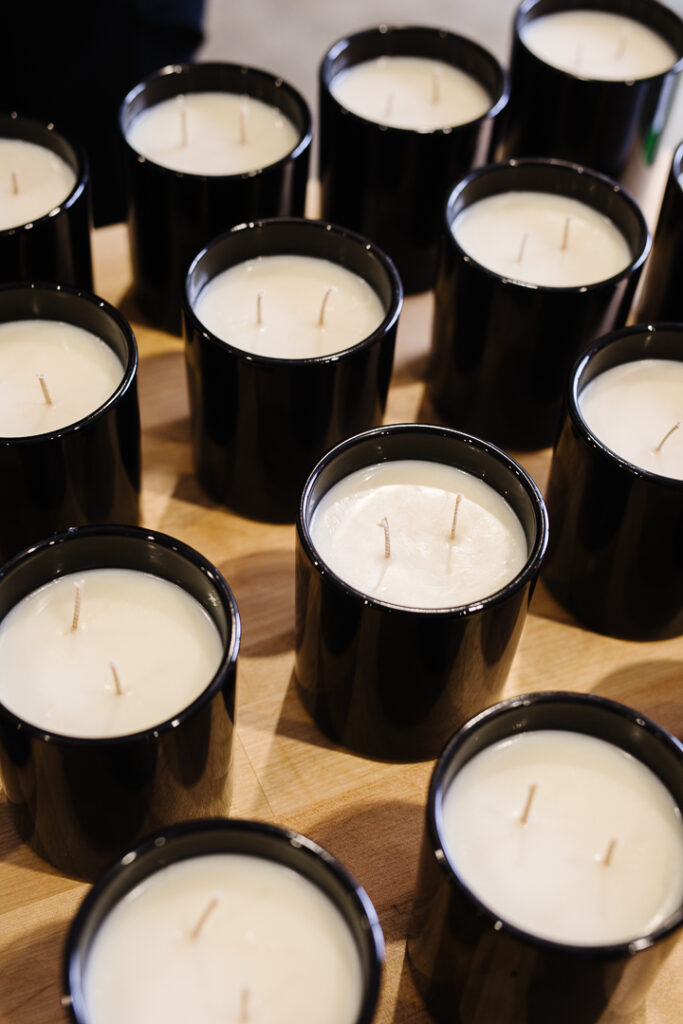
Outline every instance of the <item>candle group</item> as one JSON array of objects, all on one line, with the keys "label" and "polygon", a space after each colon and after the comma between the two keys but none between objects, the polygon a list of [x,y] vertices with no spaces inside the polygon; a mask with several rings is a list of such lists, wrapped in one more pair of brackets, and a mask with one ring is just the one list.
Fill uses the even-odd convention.
[{"label": "candle group", "polygon": [[0,231],[18,227],[44,217],[68,198],[76,183],[76,175],[72,167],[56,153],[45,147],[19,138],[0,138]]}]

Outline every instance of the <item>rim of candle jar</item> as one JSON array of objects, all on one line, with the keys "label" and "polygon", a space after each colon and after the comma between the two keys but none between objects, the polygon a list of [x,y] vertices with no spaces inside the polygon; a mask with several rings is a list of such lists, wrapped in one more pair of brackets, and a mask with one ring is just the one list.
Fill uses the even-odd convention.
[{"label": "rim of candle jar", "polygon": [[69,165],[76,175],[74,186],[66,196],[48,212],[22,224],[0,230],[0,237],[28,231],[59,216],[63,212],[70,209],[80,199],[88,184],[90,175],[88,159],[84,148],[51,122],[13,111],[8,114],[0,114],[0,138],[10,138],[42,145],[58,155]]},{"label": "rim of candle jar", "polygon": [[[97,295],[86,290],[52,282],[0,282],[0,324],[32,319],[61,321],[58,317],[37,311],[38,297],[42,293],[49,308],[56,309],[63,303],[66,314],[73,303],[83,303],[84,316],[76,319],[65,318],[62,322],[90,331],[103,341],[119,358],[121,353],[93,327],[93,321],[107,318],[120,336],[127,354],[125,361],[121,358],[123,373],[121,381],[107,399],[88,414],[62,427],[41,433],[22,435],[0,435],[0,446],[18,445],[27,446],[43,442],[50,438],[57,438],[82,430],[105,414],[132,385],[137,371],[139,358],[136,338],[131,325],[118,309]],[[16,292],[19,300],[16,308],[24,308],[24,313],[4,319],[2,311],[3,301],[12,292]],[[85,327],[82,321],[88,322],[89,326]]]},{"label": "rim of candle jar", "polygon": [[[584,387],[601,372],[617,365],[644,359],[678,359],[683,361],[683,323],[673,322],[656,322],[631,325],[609,333],[596,340],[591,346],[575,363],[569,378],[568,401],[568,411],[574,425],[586,443],[631,475],[656,482],[660,486],[683,491],[683,479],[664,475],[638,466],[609,448],[591,429],[581,413],[579,400]],[[658,341],[666,355],[654,356],[647,347],[651,340],[656,348]]]},{"label": "rim of candle jar", "polygon": [[[652,246],[651,235],[642,211],[632,195],[624,187],[604,174],[579,164],[555,158],[515,158],[485,165],[473,170],[456,185],[448,197],[445,207],[445,228],[448,245],[453,245],[463,260],[504,287],[532,289],[542,293],[590,293],[613,287],[618,280],[629,276],[644,265]],[[480,263],[461,246],[454,234],[453,223],[458,215],[479,200],[510,192],[542,192],[574,199],[609,218],[622,234],[631,253],[631,259],[623,269],[607,278],[581,285],[553,285],[539,284],[505,276]],[[568,183],[575,186],[571,192],[553,187],[553,183]],[[623,222],[630,222],[630,230],[638,240],[631,243]],[[496,187],[497,180],[504,187]]]},{"label": "rim of candle jar", "polygon": [[[73,736],[41,727],[26,720],[6,706],[0,698],[0,717],[8,722],[10,727],[41,741],[76,747],[99,746],[115,747],[143,740],[153,742],[182,725],[200,707],[212,699],[224,685],[226,673],[236,668],[241,638],[241,619],[235,598],[226,580],[217,568],[198,551],[181,541],[160,531],[125,524],[103,524],[73,527],[32,544],[0,567],[0,594],[14,573],[26,573],[30,578],[27,585],[17,586],[19,593],[4,612],[0,609],[0,623],[22,598],[57,578],[91,569],[133,568],[183,586],[174,576],[161,573],[159,559],[149,558],[143,568],[115,555],[114,548],[118,542],[120,550],[129,540],[142,550],[146,547],[161,548],[192,566],[198,575],[209,581],[225,615],[225,640],[219,623],[202,600],[193,594],[210,616],[220,635],[223,652],[218,666],[202,691],[189,703],[171,717],[138,731],[112,736]],[[108,538],[107,555],[93,561],[87,550],[93,543]],[[64,553],[64,545],[82,545],[87,551],[80,559],[75,556],[70,560]],[[37,559],[44,561],[44,568],[31,573],[31,564]]]},{"label": "rim of candle jar", "polygon": [[[508,104],[510,95],[509,74],[492,53],[473,39],[439,27],[413,24],[399,25],[382,24],[376,27],[365,29],[340,38],[329,47],[318,67],[319,87],[326,91],[336,106],[349,118],[388,133],[423,135],[448,135],[499,115]],[[436,128],[420,129],[383,124],[348,109],[332,93],[330,86],[337,74],[366,60],[385,55],[390,56],[428,57],[441,60],[459,70],[470,74],[490,95],[490,105],[484,113],[468,121]],[[495,81],[495,87],[490,88],[470,65],[474,63],[480,68],[487,67]],[[446,43],[470,58],[463,63],[456,63],[446,55]],[[360,59],[343,62],[350,47],[359,47],[361,51]],[[418,47],[435,41],[441,53],[418,52]],[[398,40],[398,48],[387,53],[386,42]]]},{"label": "rim of candle jar", "polygon": [[[348,438],[326,452],[312,470],[303,487],[297,513],[296,525],[298,537],[307,556],[320,574],[328,577],[350,597],[367,607],[376,607],[393,614],[464,616],[486,611],[506,601],[510,595],[532,581],[540,569],[548,543],[548,514],[540,491],[526,470],[502,449],[489,442],[457,430],[432,424],[416,423],[399,423],[377,427]],[[463,469],[493,487],[506,500],[521,523],[526,535],[529,549],[523,568],[501,588],[482,598],[465,604],[449,606],[423,607],[393,603],[369,595],[351,585],[335,573],[319,555],[311,536],[310,525],[319,498],[340,480],[356,469],[379,463],[397,461],[408,458],[423,459]],[[417,438],[432,439],[434,444],[457,446],[461,453],[480,453],[511,480],[515,480],[528,502],[535,535],[533,543],[529,542],[527,528],[518,510],[510,499],[510,490],[502,491],[491,481],[490,473],[479,474],[473,465],[462,466],[461,459],[430,458],[423,450],[407,455],[384,450],[387,439],[395,438],[400,451],[401,438],[412,434]],[[350,465],[346,466],[346,461],[356,448],[367,449],[368,458],[349,459]],[[315,494],[319,481],[327,473],[331,478],[324,488],[320,485],[320,495]],[[338,472],[333,471],[336,462]]]},{"label": "rim of candle jar", "polygon": [[[566,0],[523,0],[515,14],[513,31],[515,40],[523,49],[526,54],[539,64],[564,78],[580,82],[595,83],[615,89],[632,89],[644,82],[656,80],[683,70],[683,22],[675,11],[656,0],[630,0],[626,10],[623,0],[579,0],[573,3]],[[627,16],[654,30],[680,54],[670,67],[656,74],[625,79],[603,79],[584,75],[561,68],[538,56],[524,41],[522,30],[525,25],[543,15],[580,9],[587,9]]]},{"label": "rim of candle jar", "polygon": [[[308,103],[300,92],[283,78],[257,67],[235,63],[213,61],[209,62],[192,62],[166,65],[147,76],[130,89],[120,105],[118,116],[119,129],[124,145],[139,162],[151,165],[159,172],[177,178],[207,181],[250,179],[271,171],[298,157],[312,142],[312,116]],[[205,81],[220,77],[238,77],[256,79],[260,86],[287,98],[287,105],[297,109],[301,124],[295,124],[293,117],[289,117],[300,136],[295,145],[285,154],[274,161],[246,171],[223,174],[209,174],[175,170],[139,153],[128,141],[127,131],[137,115],[166,99],[171,99],[178,95],[178,90],[165,91],[172,81],[185,77],[190,87],[194,78],[202,88],[186,88],[183,94],[207,92],[239,93],[236,89],[220,88]],[[145,106],[142,101],[149,91],[155,94],[155,101]],[[265,99],[259,95],[248,93],[250,97],[279,106],[274,101]],[[287,108],[278,106],[282,113],[289,116]]]},{"label": "rim of candle jar", "polygon": [[[307,365],[333,363],[349,352],[362,350],[373,345],[396,324],[403,305],[403,286],[395,265],[389,256],[369,239],[347,228],[322,220],[312,220],[302,217],[281,217],[263,219],[237,225],[213,239],[195,256],[186,274],[183,310],[187,327],[210,343],[257,364],[275,365],[292,364]],[[382,321],[369,335],[346,347],[325,355],[301,357],[273,356],[250,352],[215,334],[202,323],[195,312],[194,304],[203,288],[216,276],[228,269],[258,257],[274,255],[314,257],[335,262],[362,277],[378,294],[386,310]],[[335,259],[337,245],[349,245],[378,284],[370,280],[362,270]],[[290,234],[305,244],[295,250],[286,239]],[[383,278],[387,302],[379,292],[379,278]],[[207,268],[213,261],[221,267],[214,271]],[[225,262],[224,255],[234,257]]]},{"label": "rim of candle jar", "polygon": [[[536,935],[505,920],[475,894],[450,861],[443,838],[443,801],[448,787],[458,770],[479,752],[498,740],[538,729],[557,729],[576,732],[604,739],[628,753],[651,770],[668,790],[679,809],[683,810],[683,744],[654,720],[624,704],[595,694],[569,691],[545,691],[529,693],[510,698],[485,709],[465,723],[446,744],[433,769],[428,792],[425,824],[431,850],[441,870],[451,883],[455,883],[480,916],[486,918],[497,932],[509,934],[528,945],[547,950],[560,951],[574,955],[613,959],[633,954],[651,946],[683,925],[683,904],[662,924],[645,935],[626,941],[593,945],[557,941]],[[675,794],[664,776],[666,767],[680,776],[679,793]],[[558,724],[554,712],[561,707],[564,715],[573,712],[572,722]],[[658,760],[658,771],[639,749],[644,743],[653,760]],[[590,716],[591,729],[587,729],[585,719]],[[505,718],[512,719],[511,724],[505,729]],[[613,732],[620,734],[621,742],[613,738]]]},{"label": "rim of candle jar", "polygon": [[[89,950],[103,921],[118,901],[145,879],[170,864],[208,854],[233,853],[249,854],[290,867],[321,891],[337,909],[352,935],[361,963],[363,992],[358,1014],[350,1024],[371,1024],[379,995],[385,952],[384,936],[377,913],[366,891],[341,862],[317,842],[291,829],[247,819],[211,818],[178,823],[165,828],[146,839],[134,849],[122,855],[99,875],[81,903],[69,929],[64,946],[62,966],[63,1006],[67,1008],[72,1020],[82,1024],[89,1021],[83,988]],[[206,845],[202,852],[192,848],[203,840]],[[277,855],[267,856],[257,850],[264,849]]]}]

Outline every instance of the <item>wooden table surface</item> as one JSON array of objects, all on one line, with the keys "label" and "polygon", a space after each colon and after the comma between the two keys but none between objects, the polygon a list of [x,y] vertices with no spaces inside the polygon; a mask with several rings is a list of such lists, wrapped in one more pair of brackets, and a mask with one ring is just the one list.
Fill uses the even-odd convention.
[{"label": "wooden table surface", "polygon": [[[121,309],[133,324],[140,350],[140,398],[143,435],[143,525],[165,531],[198,549],[222,571],[236,597],[244,626],[239,662],[232,816],[258,819],[295,829],[321,843],[340,859],[367,890],[379,914],[387,942],[387,960],[377,1024],[428,1022],[404,961],[404,947],[429,778],[434,762],[398,765],[369,761],[337,748],[321,735],[301,705],[292,679],[294,628],[294,527],[268,525],[242,519],[207,500],[193,474],[182,341],[142,325],[129,295],[130,273],[125,226],[115,225],[94,232],[95,291]],[[620,700],[644,712],[677,735],[683,736],[683,704],[680,699],[683,670],[683,637],[660,643],[626,643],[580,630],[538,585],[507,686],[506,695],[546,689],[574,689]],[[0,799],[0,1021],[9,1024],[52,1024],[65,1019],[60,1004],[61,956],[67,928],[88,886],[56,873],[17,839],[3,795]],[[394,373],[386,416],[387,423],[417,419],[431,314],[431,295],[407,299],[401,318]],[[683,941],[679,941],[651,991],[644,1012],[628,1024],[672,1024],[679,1020],[683,990]],[[518,456],[540,486],[545,487],[551,452]]]}]

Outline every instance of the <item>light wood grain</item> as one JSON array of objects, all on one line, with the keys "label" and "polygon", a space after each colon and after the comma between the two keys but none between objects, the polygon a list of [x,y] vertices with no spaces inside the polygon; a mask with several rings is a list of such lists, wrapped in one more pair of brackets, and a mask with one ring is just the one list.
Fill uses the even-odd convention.
[{"label": "light wood grain", "polygon": [[[293,527],[266,525],[241,519],[208,500],[192,475],[182,341],[139,324],[129,293],[130,274],[125,227],[116,225],[95,231],[96,291],[121,309],[133,323],[140,349],[140,396],[143,433],[143,522],[195,546],[223,572],[236,596],[243,623],[243,643],[239,661],[233,816],[260,819],[297,829],[323,844],[340,858],[366,888],[379,913],[387,941],[387,962],[378,1024],[422,1024],[428,1020],[404,964],[404,947],[428,782],[433,763],[397,765],[368,761],[335,747],[320,734],[300,704],[293,685]],[[608,696],[637,707],[680,736],[683,732],[683,714],[680,698],[683,658],[683,639],[647,644],[627,643],[581,631],[541,588],[537,589],[507,688],[507,695],[542,689],[574,689]],[[53,1024],[64,1019],[60,1004],[61,951],[69,922],[88,887],[58,875],[15,838],[4,799],[0,803],[0,1021],[10,1024]],[[386,422],[416,419],[423,390],[421,375],[428,346],[431,298],[423,296],[407,300],[402,317]],[[683,942],[679,942],[652,990],[643,1016],[626,1024],[672,1024],[679,1020],[683,985]],[[546,482],[550,452],[541,452],[520,458],[542,488]]]}]

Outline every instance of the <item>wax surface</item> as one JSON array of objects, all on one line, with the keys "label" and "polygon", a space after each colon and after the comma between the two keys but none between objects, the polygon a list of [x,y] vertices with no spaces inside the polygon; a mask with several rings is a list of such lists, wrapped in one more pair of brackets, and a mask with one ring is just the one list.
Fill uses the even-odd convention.
[{"label": "wax surface", "polygon": [[616,13],[588,10],[572,10],[553,13],[529,20],[522,30],[521,36],[527,47],[536,55],[548,63],[583,78],[626,81],[645,78],[665,72],[674,65],[678,55],[665,39],[647,26],[631,18]]},{"label": "wax surface", "polygon": [[[118,357],[106,343],[95,335],[75,325],[51,320],[30,319],[0,323],[0,437],[28,436],[50,432],[78,421],[97,409],[115,392],[123,377],[124,369]],[[39,380],[39,374],[43,374],[52,404],[47,402]]]},{"label": "wax surface", "polygon": [[[605,371],[588,383],[579,396],[579,408],[586,423],[599,440],[618,455],[643,469],[669,477],[683,480],[683,362],[675,360],[645,359],[622,364]],[[678,423],[682,425],[678,428],[659,446],[665,435]]]},{"label": "wax surface", "polygon": [[[526,538],[519,519],[502,496],[482,480],[450,466],[421,460],[399,460],[368,466],[340,480],[319,500],[310,525],[311,539],[322,560],[345,582],[371,596],[397,605],[428,608],[457,606],[474,602],[494,593],[516,576],[526,563],[528,552]],[[450,536],[457,493],[461,494],[454,540]],[[389,522],[390,558],[385,553],[384,516]]]},{"label": "wax surface", "polygon": [[[272,164],[296,148],[300,136],[293,123],[277,108],[246,95],[217,92],[201,92],[173,97],[148,108],[134,119],[127,131],[127,140],[134,150],[156,163],[174,170],[192,174],[223,175],[243,173]],[[183,118],[187,129],[183,134]]]},{"label": "wax surface", "polygon": [[37,144],[14,138],[0,138],[0,231],[32,222],[45,215],[58,206],[70,195],[76,183],[76,173],[56,152]]},{"label": "wax surface", "polygon": [[[665,921],[683,903],[683,829],[680,812],[666,788],[647,767],[612,744],[587,735],[559,730],[527,732],[497,743],[476,755],[457,774],[445,794],[440,830],[447,857],[465,883],[495,915],[537,936],[578,945],[607,944],[631,940],[645,935]],[[537,784],[526,823],[521,823],[531,784]],[[604,864],[611,841],[616,840],[609,865]]]},{"label": "wax surface", "polygon": [[472,76],[444,62],[420,57],[398,56],[383,56],[378,58],[356,64],[338,73],[330,83],[330,90],[341,105],[352,112],[378,123],[401,128],[426,131],[460,125],[481,117],[491,106],[491,97],[484,87]]},{"label": "wax surface", "polygon": [[[294,359],[328,355],[346,349],[371,335],[384,320],[385,310],[376,292],[362,277],[331,261],[298,255],[261,256],[229,268],[210,280],[201,291],[194,305],[195,312],[202,324],[218,337],[245,351],[267,356]],[[323,316],[323,324],[319,323],[322,304],[329,289]],[[261,319],[259,323],[259,292]]]},{"label": "wax surface", "polygon": [[[144,881],[116,906],[98,932],[85,968],[84,997],[92,1024],[145,1024],[163,1020],[167,1024],[209,1024],[275,1022],[279,1024],[355,1024],[361,1001],[361,966],[355,943],[339,911],[315,885],[286,866],[241,854],[211,854],[172,864]],[[205,908],[215,897],[218,901],[194,939],[192,933]]]},{"label": "wax surface", "polygon": [[[185,708],[206,689],[215,674],[222,656],[221,635],[203,607],[180,586],[151,574],[123,569],[95,569],[58,578],[23,598],[0,623],[0,701],[17,715],[42,729],[72,736],[99,737],[130,734],[165,722]],[[76,582],[82,582],[78,630],[71,631],[76,595]],[[123,693],[118,694],[111,663],[115,666]]]},{"label": "wax surface", "polygon": [[503,277],[536,285],[556,287],[577,287],[608,279],[624,270],[633,259],[624,235],[610,219],[582,202],[565,196],[535,191],[507,191],[481,199],[468,206],[455,217],[451,229],[460,246],[477,262]]}]

